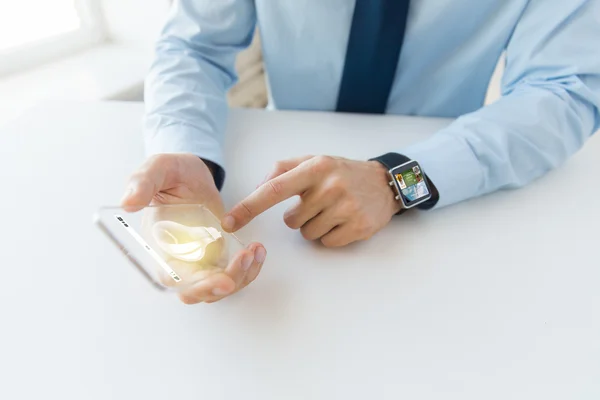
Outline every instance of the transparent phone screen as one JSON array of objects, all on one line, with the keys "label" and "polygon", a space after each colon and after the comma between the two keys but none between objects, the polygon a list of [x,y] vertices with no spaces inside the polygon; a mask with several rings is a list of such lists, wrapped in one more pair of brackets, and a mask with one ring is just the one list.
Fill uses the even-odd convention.
[{"label": "transparent phone screen", "polygon": [[118,207],[108,207],[100,209],[95,216],[96,223],[140,271],[148,279],[159,289],[178,291],[196,283],[217,272],[223,271],[235,254],[245,247],[235,235],[224,232],[218,219],[203,205],[165,205],[147,207],[141,211],[130,213]]}]

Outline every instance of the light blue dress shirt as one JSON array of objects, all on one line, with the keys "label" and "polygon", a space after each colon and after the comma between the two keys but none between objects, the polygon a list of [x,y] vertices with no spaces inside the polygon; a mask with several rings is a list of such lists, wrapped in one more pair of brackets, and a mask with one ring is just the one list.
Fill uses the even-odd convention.
[{"label": "light blue dress shirt", "polygon": [[[426,140],[405,148],[388,148],[419,161],[440,192],[440,207],[500,189],[520,187],[559,165],[579,149],[600,126],[600,0],[413,0],[404,44],[386,113],[395,114],[461,118]],[[249,45],[257,25],[260,29],[270,92],[270,106],[277,109],[316,110],[335,111],[355,0],[177,0],[157,45],[156,58],[146,82],[147,114],[145,128],[147,151],[151,154],[166,152],[190,152],[223,166],[222,146],[227,114],[226,92],[236,81],[234,63],[237,53]],[[490,78],[500,56],[505,50],[507,59],[502,85],[502,99],[482,108]]]}]

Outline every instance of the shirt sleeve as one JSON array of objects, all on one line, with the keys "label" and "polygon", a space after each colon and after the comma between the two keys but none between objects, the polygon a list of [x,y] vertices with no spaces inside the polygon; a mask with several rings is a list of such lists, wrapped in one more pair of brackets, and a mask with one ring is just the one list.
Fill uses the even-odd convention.
[{"label": "shirt sleeve", "polygon": [[175,0],[156,47],[156,56],[146,80],[145,91],[146,116],[144,123],[144,135],[147,154],[168,153],[192,153],[217,165],[221,170],[216,173],[222,177],[224,165],[222,147],[228,108],[226,100],[226,92],[236,81],[235,63],[236,55],[251,43],[256,23],[254,0]]},{"label": "shirt sleeve", "polygon": [[598,52],[600,41],[600,0],[576,0],[562,1],[530,0],[506,48],[507,62],[502,85],[502,99],[473,113],[465,115],[427,140],[399,151],[420,162],[428,176],[436,185],[440,194],[438,208],[501,189],[521,187],[563,163],[566,159],[580,149],[584,143],[600,126],[600,59]]}]

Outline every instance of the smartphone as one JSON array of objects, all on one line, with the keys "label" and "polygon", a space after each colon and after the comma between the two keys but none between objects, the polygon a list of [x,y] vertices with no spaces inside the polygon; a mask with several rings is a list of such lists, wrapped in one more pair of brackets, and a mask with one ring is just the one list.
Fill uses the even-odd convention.
[{"label": "smartphone", "polygon": [[223,271],[236,253],[244,249],[245,245],[233,234],[225,232],[220,225],[220,220],[205,206],[197,204],[168,205],[149,206],[137,212],[128,212],[119,207],[104,207],[98,210],[94,216],[95,223],[154,287],[162,291],[181,291],[188,287],[217,272]]}]

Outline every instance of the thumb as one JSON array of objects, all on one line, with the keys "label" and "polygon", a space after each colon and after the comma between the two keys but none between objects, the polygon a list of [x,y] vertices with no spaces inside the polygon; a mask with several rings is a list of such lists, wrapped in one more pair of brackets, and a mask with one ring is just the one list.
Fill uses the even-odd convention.
[{"label": "thumb", "polygon": [[166,156],[156,156],[151,158],[136,172],[130,178],[125,193],[121,201],[121,206],[126,210],[130,212],[135,212],[149,205],[155,195],[163,189],[164,184],[169,161]]},{"label": "thumb", "polygon": [[130,212],[135,212],[149,205],[152,199],[157,192],[156,187],[151,181],[144,179],[140,180],[131,178],[129,182],[126,190],[121,202],[121,207]]}]

